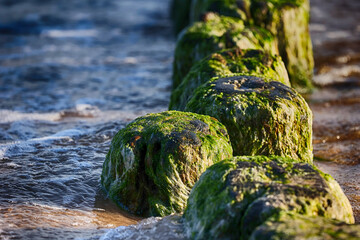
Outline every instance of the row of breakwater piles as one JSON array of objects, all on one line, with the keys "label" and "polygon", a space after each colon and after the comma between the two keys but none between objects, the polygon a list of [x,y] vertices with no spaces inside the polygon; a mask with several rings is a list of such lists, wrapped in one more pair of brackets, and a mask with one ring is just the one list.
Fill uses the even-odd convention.
[{"label": "row of breakwater piles", "polygon": [[315,91],[312,77],[314,64],[309,29],[310,6],[308,1],[245,1],[175,0],[171,6],[175,28],[179,33],[176,45],[173,68],[173,85],[169,111],[148,115],[135,119],[114,137],[103,167],[101,182],[104,190],[118,206],[136,215],[165,217],[151,223],[144,221],[132,228],[112,230],[104,237],[110,239],[123,231],[123,237],[159,236],[149,234],[148,228],[165,229],[168,238],[183,239],[355,239],[360,237],[360,228],[356,224],[350,203],[337,182],[331,176],[320,171],[313,163],[312,130],[313,114],[302,95]]},{"label": "row of breakwater piles", "polygon": [[[177,0],[75,0],[69,1],[43,0],[0,0],[0,183],[0,239],[148,239],[239,238],[247,239],[296,238],[344,239],[358,238],[358,225],[347,224],[352,221],[350,206],[342,191],[351,203],[356,223],[359,223],[360,171],[358,161],[360,115],[359,96],[359,4],[357,0],[310,1],[310,26],[300,16],[309,14],[309,8],[295,9],[301,1],[291,1],[285,12],[276,11],[282,1],[264,3],[260,1],[196,1]],[[315,62],[314,75],[311,81],[312,61],[308,35],[307,26],[311,32]],[[175,43],[169,14],[176,25],[173,30],[179,32],[186,28]],[[280,24],[283,16],[287,19],[286,24]]]}]

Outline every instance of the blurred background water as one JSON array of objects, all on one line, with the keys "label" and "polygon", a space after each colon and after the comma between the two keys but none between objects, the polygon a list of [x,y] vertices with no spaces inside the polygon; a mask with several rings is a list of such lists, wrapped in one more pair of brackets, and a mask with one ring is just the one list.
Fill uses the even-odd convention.
[{"label": "blurred background water", "polygon": [[[99,186],[101,168],[112,137],[129,121],[147,113],[167,110],[171,88],[172,61],[175,43],[168,14],[170,0],[0,0],[0,239],[66,239],[99,238],[110,228],[134,224],[141,219],[121,211],[104,197]],[[360,16],[360,2],[356,0],[311,0],[312,8],[311,32],[313,40],[316,65],[315,82],[321,87],[307,98],[314,113],[314,153],[318,160],[316,164],[337,179],[352,203],[357,222],[360,222]],[[151,219],[146,223],[154,227],[160,219]],[[117,231],[107,235],[115,239]],[[130,232],[134,228],[121,228]]]}]

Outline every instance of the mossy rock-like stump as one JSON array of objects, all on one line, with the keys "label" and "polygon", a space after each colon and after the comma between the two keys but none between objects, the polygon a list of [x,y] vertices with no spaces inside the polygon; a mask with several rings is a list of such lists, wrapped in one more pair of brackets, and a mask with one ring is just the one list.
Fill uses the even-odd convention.
[{"label": "mossy rock-like stump", "polygon": [[189,20],[190,22],[189,16],[191,5],[192,0],[172,0],[170,8],[171,13],[170,14],[173,22],[174,30],[174,31],[176,35],[183,29],[187,26],[189,25]]},{"label": "mossy rock-like stump", "polygon": [[173,90],[170,102],[169,109],[174,110],[184,110],[185,107],[194,90],[200,85],[205,83],[214,77],[222,77],[240,73],[247,75],[260,75],[272,80],[281,82],[288,86],[290,86],[287,72],[284,64],[280,57],[272,55],[262,50],[232,48],[234,49],[225,50],[212,54],[194,65],[185,78],[177,88]]},{"label": "mossy rock-like stump", "polygon": [[360,225],[350,225],[343,222],[322,217],[310,217],[297,214],[290,214],[284,212],[271,218],[263,224],[255,229],[249,240],[279,240],[283,239],[292,240],[307,240],[356,240],[360,240]]},{"label": "mossy rock-like stump", "polygon": [[189,17],[190,22],[195,22],[201,20],[201,17],[209,12],[217,13],[220,15],[235,17],[240,19],[244,21],[244,22],[248,22],[252,20],[249,12],[250,8],[251,0],[192,0]]},{"label": "mossy rock-like stump", "polygon": [[301,161],[311,163],[313,159],[312,150],[312,113],[305,100],[294,90],[279,82],[269,80],[263,77],[245,76],[238,76],[223,78],[215,78],[197,88],[185,108],[185,111],[193,112],[213,116],[225,125],[228,131],[235,156],[264,155],[274,155],[288,157]]},{"label": "mossy rock-like stump", "polygon": [[202,15],[209,11],[219,13],[223,15],[239,18],[244,20],[247,25],[255,25],[261,27],[270,31],[273,35],[277,37],[279,48],[279,52],[287,68],[292,86],[302,93],[309,92],[313,87],[312,80],[314,64],[311,40],[309,30],[309,19],[310,9],[309,0],[230,0],[226,1],[220,0],[193,0],[190,19],[194,21],[198,21]]},{"label": "mossy rock-like stump", "polygon": [[272,217],[283,212],[300,214],[306,216],[320,216],[331,219],[335,219],[349,223],[354,223],[351,205],[338,184],[331,176],[323,173],[315,167],[306,163],[300,163],[293,159],[278,157],[252,156],[254,157],[237,157],[214,164],[202,175],[192,190],[188,200],[188,204],[184,214],[188,236],[192,239],[240,239],[247,240],[256,228]]},{"label": "mossy rock-like stump", "polygon": [[212,164],[232,156],[232,150],[225,127],[214,118],[197,114],[172,111],[150,114],[136,119],[115,135],[103,166],[101,184],[111,199],[117,203],[120,207],[132,213],[143,216],[163,216],[183,211],[189,192],[202,173]]},{"label": "mossy rock-like stump", "polygon": [[278,53],[277,43],[271,33],[264,29],[256,27],[245,27],[243,21],[231,17],[219,16],[216,14],[210,13],[204,16],[204,21],[194,23],[184,30],[179,36],[176,47],[175,52],[173,70],[173,89],[175,89],[183,80],[194,64],[211,54],[221,50],[236,47],[243,49],[262,49],[274,54]]}]

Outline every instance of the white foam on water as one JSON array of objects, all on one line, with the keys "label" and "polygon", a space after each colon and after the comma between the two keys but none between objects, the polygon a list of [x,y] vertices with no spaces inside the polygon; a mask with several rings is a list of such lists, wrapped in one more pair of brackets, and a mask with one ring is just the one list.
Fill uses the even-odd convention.
[{"label": "white foam on water", "polygon": [[98,35],[98,31],[97,31],[93,29],[77,29],[73,30],[46,30],[42,32],[42,36],[54,38],[78,38],[91,37],[95,37]]},{"label": "white foam on water", "polygon": [[27,113],[16,111],[9,110],[5,109],[0,109],[0,123],[9,123],[19,121],[41,120],[44,121],[58,121],[60,118],[60,113]]},{"label": "white foam on water", "polygon": [[55,141],[73,141],[73,138],[78,137],[87,133],[87,131],[76,129],[68,129],[56,133],[52,135],[39,138],[35,138],[24,141],[17,141],[4,144],[0,144],[0,158],[10,157],[25,153],[31,153],[37,151],[37,145],[45,146],[49,146],[51,144]]}]

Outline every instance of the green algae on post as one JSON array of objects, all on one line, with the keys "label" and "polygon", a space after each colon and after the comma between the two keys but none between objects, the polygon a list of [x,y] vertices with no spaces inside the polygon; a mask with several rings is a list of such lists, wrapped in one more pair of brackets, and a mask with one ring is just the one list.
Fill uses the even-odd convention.
[{"label": "green algae on post", "polygon": [[292,86],[300,92],[303,93],[309,92],[313,88],[312,79],[314,64],[312,46],[309,31],[309,13],[310,11],[309,0],[247,0],[245,1],[231,0],[226,1],[222,0],[193,0],[190,19],[194,21],[199,20],[202,15],[209,11],[217,12],[223,15],[234,17],[244,20],[245,24],[258,26],[268,30],[277,38],[279,47],[279,52],[287,68]]},{"label": "green algae on post", "polygon": [[216,162],[232,156],[232,150],[225,127],[214,118],[193,113],[186,113],[174,111],[162,112],[164,113],[151,114],[138,118],[117,133],[113,139],[103,167],[101,179],[101,184],[111,199],[117,203],[120,207],[134,214],[145,216],[163,216],[178,212],[182,212],[185,206],[188,195],[192,187],[206,168]]},{"label": "green algae on post", "polygon": [[236,48],[224,50],[210,55],[194,65],[179,86],[172,91],[169,109],[176,110],[184,110],[185,107],[194,90],[199,86],[214,77],[220,77],[229,76],[234,74],[253,75],[260,75],[272,80],[280,82],[290,87],[290,84],[285,66],[283,62],[279,56],[275,56],[262,50],[250,49],[240,49],[236,47]]},{"label": "green algae on post", "polygon": [[248,12],[250,4],[250,0],[240,0],[242,1],[236,0],[192,0],[192,3],[190,11],[190,22],[193,22],[201,20],[201,16],[209,12],[214,12],[220,15],[235,17],[240,19],[246,22],[250,21]]},{"label": "green algae on post", "polygon": [[183,80],[193,65],[197,62],[211,54],[220,50],[236,47],[243,49],[262,49],[276,55],[278,51],[277,43],[274,39],[271,33],[264,29],[256,27],[245,27],[243,21],[235,18],[217,15],[217,14],[210,13],[204,16],[204,21],[194,23],[184,30],[179,36],[176,47],[175,52],[173,70],[173,89],[175,89]]},{"label": "green algae on post", "polygon": [[209,115],[216,118],[225,125],[228,131],[235,156],[248,155],[275,155],[293,158],[299,161],[311,163],[313,159],[312,150],[312,113],[305,100],[294,90],[279,82],[269,80],[262,77],[240,75],[226,78],[215,78],[197,88],[185,108],[186,111]]},{"label": "green algae on post", "polygon": [[300,163],[293,159],[274,156],[270,157],[260,156],[236,157],[216,163],[205,171],[192,189],[184,215],[188,236],[192,239],[248,239],[257,228],[272,217],[282,212],[299,214],[305,216],[320,216],[330,219],[335,219],[349,223],[354,223],[351,205],[338,184],[331,176],[323,173],[314,166],[306,163]]},{"label": "green algae on post", "polygon": [[176,35],[183,29],[188,25],[190,20],[189,17],[191,2],[193,0],[172,0],[170,8],[171,12],[171,16],[173,23],[174,27],[174,31]]},{"label": "green algae on post", "polygon": [[318,217],[311,217],[298,214],[292,214],[283,212],[273,217],[272,217],[263,224],[256,228],[249,239],[252,240],[261,240],[298,239],[345,240],[360,240],[360,225],[348,224],[340,221],[317,216]]}]

